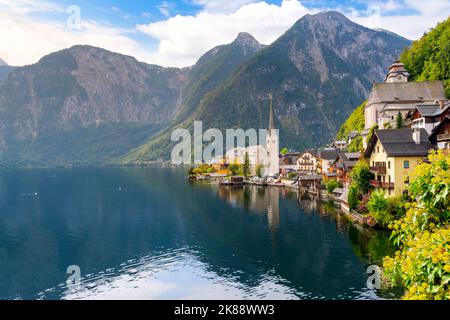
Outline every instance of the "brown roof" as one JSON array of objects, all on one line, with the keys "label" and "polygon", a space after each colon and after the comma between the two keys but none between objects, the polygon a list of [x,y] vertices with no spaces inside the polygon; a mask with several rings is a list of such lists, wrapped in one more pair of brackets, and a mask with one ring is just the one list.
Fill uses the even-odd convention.
[{"label": "brown roof", "polygon": [[375,146],[377,140],[379,139],[386,153],[389,157],[404,156],[424,156],[428,155],[429,151],[435,147],[430,143],[428,134],[425,129],[420,129],[420,144],[415,143],[412,137],[412,129],[394,129],[390,130],[375,130],[369,142],[364,157],[369,158]]},{"label": "brown roof", "polygon": [[442,81],[429,81],[427,82],[405,82],[383,83],[378,83],[374,84],[373,88],[368,100],[367,106],[376,103],[381,103],[406,101],[416,101],[418,102],[423,101],[446,100],[444,85]]}]

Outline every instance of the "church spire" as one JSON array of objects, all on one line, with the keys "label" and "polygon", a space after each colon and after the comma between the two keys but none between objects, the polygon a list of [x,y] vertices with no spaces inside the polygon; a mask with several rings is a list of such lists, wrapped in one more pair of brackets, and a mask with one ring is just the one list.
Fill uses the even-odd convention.
[{"label": "church spire", "polygon": [[272,94],[269,94],[269,118],[268,129],[271,130],[275,129],[274,119],[273,104],[273,98]]}]

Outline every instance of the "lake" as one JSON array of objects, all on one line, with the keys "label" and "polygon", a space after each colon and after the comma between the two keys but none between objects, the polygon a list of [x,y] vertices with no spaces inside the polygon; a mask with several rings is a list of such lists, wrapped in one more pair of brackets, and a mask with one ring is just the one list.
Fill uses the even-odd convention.
[{"label": "lake", "polygon": [[[285,189],[248,186],[238,189],[203,183],[190,183],[186,178],[186,170],[181,168],[148,167],[144,168],[93,168],[26,170],[11,170],[0,172],[0,299],[366,299],[389,298],[395,296],[391,291],[375,292],[367,288],[367,266],[380,263],[382,257],[393,252],[385,232],[365,229],[350,222],[330,204],[306,197]],[[77,266],[81,273],[81,283],[77,286],[66,286],[68,266]]]}]

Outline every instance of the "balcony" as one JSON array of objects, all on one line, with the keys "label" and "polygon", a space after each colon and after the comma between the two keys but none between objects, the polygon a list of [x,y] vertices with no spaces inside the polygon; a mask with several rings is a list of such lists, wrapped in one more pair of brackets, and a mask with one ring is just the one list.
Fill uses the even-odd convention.
[{"label": "balcony", "polygon": [[445,133],[447,134],[441,134],[437,135],[437,140],[438,142],[449,141],[450,139],[450,133]]},{"label": "balcony", "polygon": [[369,169],[370,172],[380,174],[386,174],[386,167],[384,166],[371,166]]},{"label": "balcony", "polygon": [[374,180],[370,180],[370,186],[377,188],[390,189],[394,189],[394,183],[384,182]]},{"label": "balcony", "polygon": [[377,188],[381,186],[381,182],[374,180],[370,180],[370,186],[373,187]]}]

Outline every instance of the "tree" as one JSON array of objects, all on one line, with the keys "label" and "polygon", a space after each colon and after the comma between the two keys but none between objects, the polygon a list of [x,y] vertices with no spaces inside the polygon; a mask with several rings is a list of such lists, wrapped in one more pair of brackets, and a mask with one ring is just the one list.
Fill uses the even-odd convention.
[{"label": "tree", "polygon": [[349,189],[348,196],[348,201],[350,209],[354,210],[355,209],[356,209],[359,203],[359,198],[358,191],[357,187],[353,184],[352,184]]},{"label": "tree", "polygon": [[239,175],[240,171],[241,173],[241,169],[240,165],[236,164],[230,164],[228,167],[228,169],[233,176]]},{"label": "tree", "polygon": [[329,194],[333,193],[334,190],[339,187],[342,187],[342,183],[341,185],[337,180],[333,179],[327,181],[325,185],[326,185],[326,189]]},{"label": "tree", "polygon": [[360,195],[367,194],[370,188],[370,181],[373,177],[373,175],[369,170],[369,165],[367,161],[365,160],[360,160],[355,166],[351,172],[350,175],[352,182],[357,189]]},{"label": "tree", "polygon": [[402,129],[404,125],[404,122],[403,117],[400,111],[399,111],[397,115],[396,122],[396,128],[398,129]]},{"label": "tree", "polygon": [[259,164],[256,166],[256,174],[258,177],[262,177],[262,172],[263,166]]},{"label": "tree", "polygon": [[243,168],[243,173],[245,177],[248,177],[250,174],[250,164],[249,155],[247,151],[245,154],[245,156]]},{"label": "tree", "polygon": [[433,151],[429,156],[429,163],[423,163],[417,166],[409,178],[411,182],[408,190],[411,201],[406,204],[407,211],[404,217],[396,221],[388,226],[393,230],[391,237],[399,248],[394,257],[386,257],[383,262],[384,271],[392,283],[402,285],[406,290],[404,299],[445,299],[450,300],[450,156],[445,154],[441,151],[437,152]]},{"label": "tree", "polygon": [[283,148],[281,151],[282,156],[283,155],[286,155],[289,151],[287,148]]}]

